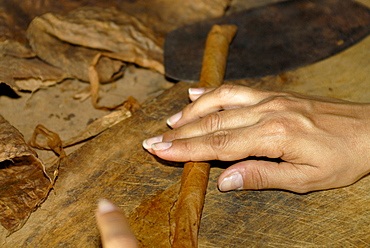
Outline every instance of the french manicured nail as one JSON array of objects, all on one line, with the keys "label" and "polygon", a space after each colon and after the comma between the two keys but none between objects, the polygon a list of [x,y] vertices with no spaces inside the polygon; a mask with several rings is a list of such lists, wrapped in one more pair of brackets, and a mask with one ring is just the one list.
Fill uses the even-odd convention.
[{"label": "french manicured nail", "polygon": [[152,144],[151,148],[156,151],[161,150],[165,150],[171,147],[172,146],[172,142],[159,142],[161,143],[156,143]]},{"label": "french manicured nail", "polygon": [[114,204],[109,201],[105,199],[99,199],[98,206],[98,212],[102,214],[104,214],[112,212],[117,210],[117,208]]},{"label": "french manicured nail", "polygon": [[169,118],[167,119],[167,123],[170,127],[171,126],[175,124],[179,121],[182,116],[182,111],[178,113],[177,113]]},{"label": "french manicured nail", "polygon": [[161,135],[157,136],[154,137],[150,138],[149,138],[143,141],[142,146],[146,149],[147,149],[151,148],[152,144],[162,142],[163,138],[163,136]]},{"label": "french manicured nail", "polygon": [[243,186],[243,179],[241,174],[237,172],[227,177],[222,180],[219,186],[219,189],[222,191],[228,191],[232,190],[241,189]]},{"label": "french manicured nail", "polygon": [[188,91],[189,94],[192,95],[200,95],[204,93],[205,92],[205,88],[189,88]]}]

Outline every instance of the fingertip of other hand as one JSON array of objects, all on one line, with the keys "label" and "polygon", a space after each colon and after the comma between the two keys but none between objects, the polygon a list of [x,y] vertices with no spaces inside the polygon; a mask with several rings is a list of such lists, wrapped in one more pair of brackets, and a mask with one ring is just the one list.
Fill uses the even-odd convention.
[{"label": "fingertip of other hand", "polygon": [[96,218],[98,227],[101,237],[102,243],[104,248],[116,248],[120,247],[129,248],[139,247],[139,244],[130,227],[128,220],[118,206],[117,206],[108,200],[104,199],[98,199],[98,207],[96,213]]},{"label": "fingertip of other hand", "polygon": [[118,209],[113,203],[106,199],[99,199],[98,201],[98,205],[97,212],[100,214],[104,214],[112,212],[119,210]]}]

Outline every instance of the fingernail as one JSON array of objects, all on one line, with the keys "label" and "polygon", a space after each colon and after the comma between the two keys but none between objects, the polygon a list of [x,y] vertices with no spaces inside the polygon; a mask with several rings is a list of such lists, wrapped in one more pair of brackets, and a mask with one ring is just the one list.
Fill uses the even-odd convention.
[{"label": "fingernail", "polygon": [[189,88],[188,91],[189,94],[192,95],[200,95],[204,93],[205,92],[205,88]]},{"label": "fingernail", "polygon": [[147,149],[151,148],[152,144],[162,142],[163,138],[163,135],[158,135],[160,136],[154,136],[156,137],[149,138],[143,141],[142,146],[146,149]]},{"label": "fingernail", "polygon": [[112,212],[117,210],[117,208],[114,204],[109,201],[105,199],[99,199],[98,206],[98,212],[102,214],[104,214]]},{"label": "fingernail", "polygon": [[219,186],[219,189],[222,191],[228,191],[232,190],[241,189],[243,186],[243,179],[241,174],[237,172],[223,179]]},{"label": "fingernail", "polygon": [[179,121],[182,116],[182,111],[178,113],[177,113],[169,118],[167,119],[167,123],[170,127],[171,126],[175,124]]},{"label": "fingernail", "polygon": [[159,142],[161,143],[156,143],[152,144],[151,148],[156,151],[161,150],[165,150],[171,147],[172,146],[172,142]]}]

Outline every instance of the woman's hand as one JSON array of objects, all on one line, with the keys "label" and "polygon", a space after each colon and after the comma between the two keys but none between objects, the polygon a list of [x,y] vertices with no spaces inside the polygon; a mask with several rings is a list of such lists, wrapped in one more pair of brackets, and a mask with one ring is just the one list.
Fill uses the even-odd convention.
[{"label": "woman's hand", "polygon": [[101,236],[102,244],[104,248],[134,248],[139,247],[138,243],[134,235],[130,229],[127,219],[121,210],[115,205],[107,200],[103,199],[99,201],[98,208],[96,212],[96,218],[98,226]]},{"label": "woman's hand", "polygon": [[[260,91],[241,86],[224,85],[215,89],[206,89],[198,88],[189,90],[190,99],[194,101],[179,113],[169,118],[168,123],[173,129],[159,136],[145,140],[142,145],[150,152],[165,160],[178,161],[205,161],[210,160],[239,161],[224,171],[219,178],[218,185],[221,191],[240,189],[266,189],[277,188],[302,193],[310,191],[340,187],[351,184],[370,172],[370,105],[350,102],[329,98],[308,96],[294,93]],[[256,157],[279,158],[282,162],[273,162],[266,160],[252,160],[247,157]]]}]

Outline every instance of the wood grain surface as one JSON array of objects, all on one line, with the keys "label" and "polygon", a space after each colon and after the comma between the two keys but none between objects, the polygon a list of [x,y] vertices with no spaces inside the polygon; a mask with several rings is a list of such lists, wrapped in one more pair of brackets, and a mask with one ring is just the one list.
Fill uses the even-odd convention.
[{"label": "wood grain surface", "polygon": [[[141,146],[143,140],[168,130],[165,119],[182,109],[189,102],[186,89],[192,85],[178,82],[174,87],[158,97],[147,103],[130,118],[118,124],[83,146],[62,163],[55,187],[44,204],[37,211],[33,213],[23,228],[8,237],[4,228],[0,232],[0,246],[5,247],[100,247],[98,230],[95,225],[94,214],[97,198],[108,198],[119,205],[129,215],[143,202],[178,181],[182,171],[181,164],[173,163],[160,160],[147,153]],[[305,194],[298,194],[278,190],[218,192],[215,181],[225,165],[220,163],[212,165],[199,236],[199,247],[370,247],[370,177],[366,177],[348,187]],[[283,74],[238,82],[256,88],[274,90],[287,90],[334,97],[363,102],[370,102],[370,36],[341,53],[318,63]],[[370,1],[362,0],[366,5],[370,7]]]}]

